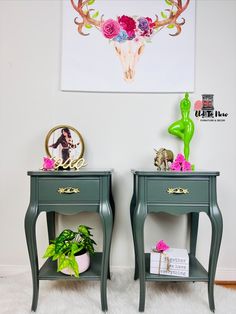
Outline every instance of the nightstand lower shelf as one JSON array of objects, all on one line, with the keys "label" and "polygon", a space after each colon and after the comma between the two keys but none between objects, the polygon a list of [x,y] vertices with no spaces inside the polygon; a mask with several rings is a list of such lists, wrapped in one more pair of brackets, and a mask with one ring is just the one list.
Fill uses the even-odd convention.
[{"label": "nightstand lower shelf", "polygon": [[205,269],[197,259],[197,258],[192,255],[189,254],[189,277],[184,277],[172,276],[162,275],[152,274],[148,271],[150,271],[150,253],[145,253],[145,271],[146,269],[145,276],[145,280],[148,281],[166,281],[166,282],[170,281],[179,282],[179,281],[184,282],[198,282],[196,281],[204,282],[208,282],[208,273]]},{"label": "nightstand lower shelf", "polygon": [[[223,224],[221,212],[217,202],[217,195],[216,178],[220,173],[216,171],[196,171],[184,172],[162,171],[147,171],[133,170],[133,194],[130,209],[130,216],[134,243],[135,265],[134,279],[139,279],[139,285],[140,289],[139,298],[139,311],[143,312],[145,308],[146,282],[151,281],[178,282],[190,282],[201,281],[208,283],[208,293],[210,311],[215,312],[214,293],[214,285],[216,269],[219,253],[223,228]],[[190,272],[189,277],[168,276],[162,275],[150,274],[150,259],[149,254],[144,254],[145,250],[144,233],[145,220],[149,214],[158,214],[163,213],[176,216],[183,215],[188,215],[189,219],[189,234]],[[196,258],[196,248],[198,235],[199,213],[204,213],[208,216],[211,226],[211,243],[209,255],[208,271],[206,271]]]},{"label": "nightstand lower shelf", "polygon": [[[25,217],[25,232],[32,273],[33,292],[31,310],[35,312],[37,308],[39,292],[39,280],[96,280],[101,282],[100,286],[101,308],[105,313],[108,309],[107,300],[107,279],[110,278],[109,264],[110,260],[110,251],[115,209],[111,186],[112,182],[112,170],[96,171],[74,171],[33,171],[27,172],[31,179],[30,190],[30,202]],[[91,257],[91,266],[87,271],[81,274],[79,278],[57,272],[57,262],[47,260],[41,268],[38,267],[38,260],[36,230],[37,219],[42,212],[46,212],[46,217],[48,236],[48,244],[51,240],[56,238],[56,222],[55,215],[60,214],[65,215],[78,214],[82,212],[96,213],[100,215],[103,238],[103,247],[102,252],[98,253]],[[70,193],[59,193],[64,190]]]},{"label": "nightstand lower shelf", "polygon": [[90,268],[85,272],[80,274],[79,278],[73,277],[75,276],[66,275],[60,272],[57,272],[57,261],[51,261],[51,259],[48,259],[39,270],[39,280],[100,280],[101,276],[102,254],[101,252],[97,252],[94,256],[90,256],[91,260]]}]

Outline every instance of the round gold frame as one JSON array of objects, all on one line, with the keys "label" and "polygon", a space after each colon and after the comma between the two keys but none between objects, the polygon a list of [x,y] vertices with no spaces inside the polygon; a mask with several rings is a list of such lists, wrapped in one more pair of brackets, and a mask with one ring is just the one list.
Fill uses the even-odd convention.
[{"label": "round gold frame", "polygon": [[83,157],[84,151],[84,141],[79,131],[75,129],[75,128],[68,125],[58,125],[51,129],[48,133],[45,140],[45,150],[48,157],[52,158],[52,156],[49,151],[49,145],[48,147],[49,140],[51,136],[56,130],[60,129],[67,128],[75,133],[76,133],[80,140],[81,150],[81,152],[79,156],[75,161],[77,161]]}]

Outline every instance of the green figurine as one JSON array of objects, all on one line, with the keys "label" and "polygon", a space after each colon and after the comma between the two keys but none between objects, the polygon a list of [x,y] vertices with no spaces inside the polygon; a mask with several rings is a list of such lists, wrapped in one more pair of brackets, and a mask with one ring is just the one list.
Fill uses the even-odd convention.
[{"label": "green figurine", "polygon": [[168,132],[171,134],[176,136],[183,140],[184,144],[184,155],[186,160],[189,160],[190,148],[190,142],[193,136],[194,132],[194,124],[192,120],[191,120],[189,116],[190,112],[191,103],[189,99],[189,94],[185,92],[185,98],[181,100],[180,105],[182,119],[177,121],[170,125],[169,129],[168,127]]}]

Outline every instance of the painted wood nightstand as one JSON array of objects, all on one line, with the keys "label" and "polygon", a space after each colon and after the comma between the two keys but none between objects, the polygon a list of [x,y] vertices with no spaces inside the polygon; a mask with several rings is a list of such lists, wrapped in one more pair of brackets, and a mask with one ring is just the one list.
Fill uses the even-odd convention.
[{"label": "painted wood nightstand", "polygon": [[[140,284],[139,312],[143,312],[145,308],[145,285],[146,281],[170,281],[175,282],[182,281],[199,281],[208,282],[208,290],[209,304],[211,311],[215,311],[214,296],[214,282],[217,262],[219,253],[223,227],[222,215],[217,203],[216,178],[220,172],[181,172],[139,171],[133,170],[134,189],[130,209],[131,220],[134,243],[135,257],[135,269],[134,280],[139,278]],[[180,277],[150,274],[150,254],[144,252],[144,224],[146,217],[149,213],[159,213],[161,212],[176,215],[189,214],[191,227],[190,232],[190,250],[189,254],[190,264],[190,272],[189,277]],[[196,257],[196,249],[199,215],[200,212],[205,212],[211,221],[212,233],[208,272],[205,270]]]},{"label": "painted wood nightstand", "polygon": [[[31,310],[35,312],[37,308],[39,289],[39,280],[101,280],[101,307],[103,311],[107,311],[107,279],[110,275],[109,268],[109,258],[115,208],[111,188],[111,180],[112,172],[109,170],[105,171],[47,171],[27,172],[31,179],[31,184],[30,203],[25,218],[25,231],[31,267],[33,283],[33,297]],[[80,274],[80,279],[57,272],[57,264],[48,259],[39,270],[36,237],[36,222],[38,217],[41,212],[46,212],[47,219],[48,235],[49,240],[55,239],[55,213],[65,214],[69,215],[81,212],[97,212],[101,218],[103,230],[103,252],[97,252],[91,258],[91,266],[87,272]]]}]

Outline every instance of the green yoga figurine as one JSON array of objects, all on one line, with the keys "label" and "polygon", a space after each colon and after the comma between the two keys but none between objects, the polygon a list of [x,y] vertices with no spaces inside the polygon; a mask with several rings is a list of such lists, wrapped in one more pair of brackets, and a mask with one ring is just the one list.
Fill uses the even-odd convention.
[{"label": "green yoga figurine", "polygon": [[168,132],[171,134],[176,136],[183,140],[184,144],[184,155],[186,160],[189,160],[190,148],[190,142],[193,136],[194,132],[194,124],[192,120],[191,120],[189,116],[190,112],[191,103],[189,99],[189,94],[185,92],[185,97],[181,100],[180,105],[182,119],[177,121],[170,125],[169,129],[168,127]]}]

